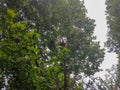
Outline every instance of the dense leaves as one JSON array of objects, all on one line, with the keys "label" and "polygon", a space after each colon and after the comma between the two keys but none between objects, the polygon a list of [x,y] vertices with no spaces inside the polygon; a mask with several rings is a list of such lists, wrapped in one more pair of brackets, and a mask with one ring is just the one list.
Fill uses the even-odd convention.
[{"label": "dense leaves", "polygon": [[[5,87],[6,89],[11,90],[67,90],[74,89],[79,90],[83,88],[82,83],[76,84],[81,78],[81,74],[88,76],[94,75],[96,72],[100,71],[99,67],[103,60],[104,54],[103,49],[100,49],[99,43],[95,41],[95,36],[93,36],[94,26],[95,28],[94,20],[86,16],[86,10],[84,6],[84,2],[77,0],[1,0],[0,3],[0,82],[1,88]],[[64,45],[59,43],[64,43]]]},{"label": "dense leaves", "polygon": [[[35,46],[39,43],[40,34],[36,33],[34,26],[31,28],[27,26],[32,23],[28,22],[30,21],[23,21],[15,22],[14,20],[17,14],[16,13],[13,9],[11,9],[4,7],[4,12],[1,12],[1,20],[0,24],[1,30],[0,49],[0,74],[2,75],[1,79],[2,79],[1,83],[2,83],[6,85],[1,86],[1,87],[5,87],[9,90],[20,89],[28,89],[30,88],[31,90],[38,87],[37,83],[38,83],[40,79],[38,76],[38,74],[36,66],[36,61],[39,60],[39,54],[38,56],[39,51],[38,47]],[[5,84],[5,83],[7,80],[7,83]]]},{"label": "dense leaves", "polygon": [[112,51],[119,52],[120,50],[119,51],[120,47],[119,49],[120,44],[120,40],[118,39],[120,39],[120,35],[118,34],[120,34],[119,30],[120,16],[119,17],[120,13],[120,9],[119,11],[120,7],[119,8],[120,1],[118,0],[113,0],[115,1],[109,0],[106,1],[107,8],[107,12],[106,10],[107,16],[107,21],[109,29],[110,29],[109,32],[108,36],[109,36],[108,40],[107,45],[110,49]]},{"label": "dense leaves", "polygon": [[118,64],[118,75],[117,73],[118,77],[118,81],[117,82],[119,88],[120,86],[120,80],[119,82],[120,74],[120,57],[119,57],[120,53],[120,24],[119,26],[120,22],[120,1],[118,0],[113,0],[115,1],[111,0],[106,0],[107,10],[106,9],[107,17],[107,21],[109,30],[108,35],[108,40],[106,44],[107,46],[110,50],[111,51],[113,51],[118,54],[118,59],[119,59]]}]

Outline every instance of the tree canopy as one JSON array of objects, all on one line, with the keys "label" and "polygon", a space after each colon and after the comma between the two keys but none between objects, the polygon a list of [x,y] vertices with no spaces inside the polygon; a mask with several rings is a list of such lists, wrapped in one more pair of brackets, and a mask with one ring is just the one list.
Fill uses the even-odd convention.
[{"label": "tree canopy", "polygon": [[[81,74],[88,76],[94,75],[95,73],[100,71],[99,67],[103,60],[104,54],[103,49],[100,49],[99,42],[95,42],[95,36],[93,36],[94,28],[95,27],[94,20],[86,16],[87,11],[84,5],[84,2],[79,0],[1,0],[0,3],[0,88],[5,88],[8,90],[65,90],[69,90],[77,88],[82,89],[82,83],[76,84],[81,78]],[[60,44],[62,40],[65,45]]]},{"label": "tree canopy", "polygon": [[120,24],[119,26],[120,22],[120,1],[118,0],[106,0],[106,4],[107,6],[106,10],[107,18],[107,22],[109,30],[108,33],[108,39],[106,43],[106,45],[110,50],[111,51],[115,52],[116,53],[117,53],[119,61],[118,62],[118,75],[117,73],[118,77],[117,76],[118,80],[117,82],[119,85],[118,85],[120,89],[120,79],[119,80],[120,76]]}]

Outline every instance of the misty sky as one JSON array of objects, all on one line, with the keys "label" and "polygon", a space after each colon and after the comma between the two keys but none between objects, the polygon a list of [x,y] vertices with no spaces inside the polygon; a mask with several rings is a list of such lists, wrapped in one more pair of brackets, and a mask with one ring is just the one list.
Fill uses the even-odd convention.
[{"label": "misty sky", "polygon": [[[108,28],[107,30],[106,20],[105,11],[106,7],[105,4],[105,0],[84,0],[86,8],[87,8],[88,12],[88,16],[93,19],[95,19],[95,23],[96,25],[94,35],[98,36],[97,37],[97,41],[100,41],[101,48],[105,47],[104,46],[104,43],[107,39],[106,34],[107,36],[107,32]],[[117,63],[117,59],[116,56],[117,58],[116,54],[112,53],[107,53],[107,49],[106,51],[105,58],[103,63],[102,63],[101,67],[104,71],[96,74],[98,76],[99,76],[103,77],[105,73],[106,68],[107,69],[111,67],[112,65]]]}]

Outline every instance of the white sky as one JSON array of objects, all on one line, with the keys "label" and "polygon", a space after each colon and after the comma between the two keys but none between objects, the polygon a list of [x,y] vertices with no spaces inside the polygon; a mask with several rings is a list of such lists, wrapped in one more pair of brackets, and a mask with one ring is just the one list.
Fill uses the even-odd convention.
[{"label": "white sky", "polygon": [[[96,25],[94,35],[98,36],[97,37],[97,41],[101,41],[100,42],[101,47],[104,47],[104,43],[107,39],[106,40],[107,36],[106,38],[107,30],[106,20],[105,11],[106,7],[105,4],[105,0],[84,0],[85,4],[86,7],[88,12],[88,16],[93,19],[95,19],[95,23]],[[116,54],[112,53],[107,53],[107,50],[105,56],[103,63],[102,63],[101,67],[104,71],[102,72],[97,73],[96,75],[104,78],[105,71],[107,69],[111,67],[112,65],[117,63],[117,59],[116,56],[117,58]]]}]

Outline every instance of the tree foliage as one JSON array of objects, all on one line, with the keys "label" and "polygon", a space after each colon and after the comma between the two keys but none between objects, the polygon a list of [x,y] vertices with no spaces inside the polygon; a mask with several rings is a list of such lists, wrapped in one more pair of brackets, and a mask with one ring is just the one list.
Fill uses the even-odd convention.
[{"label": "tree foliage", "polygon": [[87,78],[83,78],[83,84],[85,88],[83,89],[86,90],[119,90],[118,86],[116,82],[119,80],[117,76],[118,71],[117,70],[117,65],[113,65],[110,69],[106,69],[106,72],[104,77],[98,77],[92,76],[86,79]]},{"label": "tree foliage", "polygon": [[[82,78],[80,78],[80,74],[83,73],[87,76],[93,75],[97,72],[100,71],[99,67],[103,60],[104,54],[103,49],[100,49],[99,43],[95,41],[95,36],[93,36],[94,26],[95,28],[94,20],[86,16],[86,10],[84,6],[84,2],[77,0],[1,0],[0,3],[0,82],[1,88],[5,87],[6,89],[11,90],[28,90],[26,89],[33,90],[70,90],[71,88],[82,89],[82,83],[77,85],[77,81]],[[65,42],[65,46],[60,46],[60,42],[64,37],[68,40]]]},{"label": "tree foliage", "polygon": [[[120,4],[119,6],[120,2],[119,0],[113,0],[115,1],[111,0],[106,0],[107,9],[106,7],[107,11],[106,9],[107,17],[107,22],[109,30],[108,35],[108,39],[106,45],[110,50],[111,51],[113,51],[118,54],[118,60],[119,58],[118,65],[118,74],[117,74],[119,79],[120,75],[120,69],[119,71],[120,64],[120,60],[119,56],[120,50],[120,24],[119,26],[120,22]],[[118,79],[118,83],[119,85],[118,86],[120,87],[120,82]]]},{"label": "tree foliage", "polygon": [[119,17],[120,13],[120,9],[119,11],[120,7],[119,8],[120,1],[118,0],[113,0],[115,1],[110,0],[106,0],[107,9],[106,14],[107,12],[107,21],[109,29],[108,37],[109,35],[107,45],[110,49],[112,51],[119,52],[120,47],[119,49],[120,41],[119,39],[120,37],[119,33],[120,34],[119,30],[120,16]]}]

